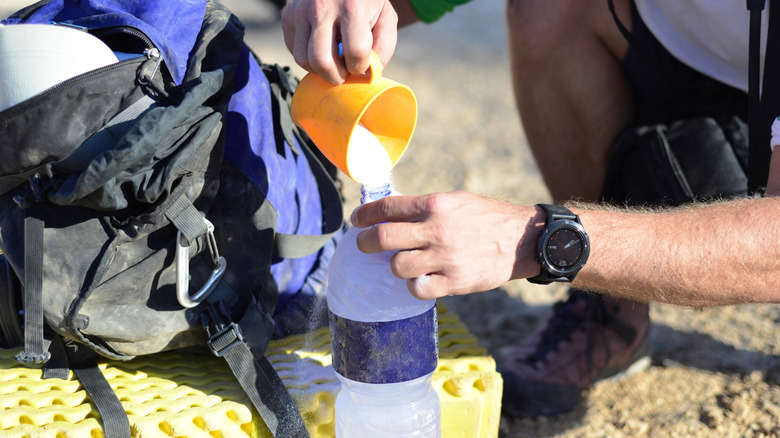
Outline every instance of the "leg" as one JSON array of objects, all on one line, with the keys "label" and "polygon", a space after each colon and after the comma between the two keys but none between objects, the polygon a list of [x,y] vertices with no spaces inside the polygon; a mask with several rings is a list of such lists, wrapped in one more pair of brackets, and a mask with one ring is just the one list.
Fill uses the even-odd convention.
[{"label": "leg", "polygon": [[[620,65],[629,45],[617,27],[605,1],[523,0],[509,0],[507,12],[510,56],[515,96],[522,123],[538,166],[554,200],[560,202],[575,198],[587,201],[597,200],[601,190],[612,144],[618,133],[632,120],[634,113],[631,95]],[[614,5],[621,20],[630,29],[630,7],[627,0],[616,0]]]},{"label": "leg", "polygon": [[[594,201],[600,196],[613,143],[620,131],[633,120],[635,113],[632,95],[621,65],[630,45],[617,26],[605,1],[510,0],[507,13],[510,32],[510,50],[514,87],[521,118],[535,158],[554,200],[560,202],[573,198]],[[647,366],[649,316],[647,304],[598,296],[572,290],[567,301],[556,304],[544,324],[518,345],[505,348],[497,358],[504,380],[503,411],[515,416],[549,415],[571,410],[580,402],[583,391],[594,382],[618,373]],[[631,11],[628,0],[615,0],[616,11],[622,24],[631,27]]]}]

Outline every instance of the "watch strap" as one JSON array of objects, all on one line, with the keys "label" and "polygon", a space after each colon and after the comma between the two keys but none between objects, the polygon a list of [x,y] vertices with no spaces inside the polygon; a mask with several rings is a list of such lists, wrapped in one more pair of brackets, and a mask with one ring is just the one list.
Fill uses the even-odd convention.
[{"label": "watch strap", "polygon": [[551,275],[550,273],[542,269],[539,275],[533,277],[527,278],[527,281],[531,283],[538,284],[547,285],[553,282],[571,282],[572,279],[565,277],[560,277]]},{"label": "watch strap", "polygon": [[547,218],[546,225],[559,220],[571,220],[575,221],[580,222],[579,217],[570,210],[562,205],[556,204],[537,204],[536,206],[540,208],[547,214]]}]

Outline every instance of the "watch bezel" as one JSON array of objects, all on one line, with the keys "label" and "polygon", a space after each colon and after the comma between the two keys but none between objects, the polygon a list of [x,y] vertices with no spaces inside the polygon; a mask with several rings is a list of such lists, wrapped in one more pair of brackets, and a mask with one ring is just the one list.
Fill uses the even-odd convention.
[{"label": "watch bezel", "polygon": [[[589,256],[589,239],[587,233],[582,225],[577,221],[566,219],[560,219],[547,225],[538,239],[536,258],[538,262],[544,271],[547,271],[549,275],[557,277],[567,277],[577,273],[585,264]],[[569,229],[576,233],[582,242],[582,250],[578,262],[569,269],[558,269],[550,261],[546,249],[548,240],[557,231],[564,228]]]}]

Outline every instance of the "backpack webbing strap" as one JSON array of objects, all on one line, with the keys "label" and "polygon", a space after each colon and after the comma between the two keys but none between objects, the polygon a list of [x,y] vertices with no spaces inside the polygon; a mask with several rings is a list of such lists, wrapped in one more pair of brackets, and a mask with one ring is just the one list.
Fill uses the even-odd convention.
[{"label": "backpack webbing strap", "polygon": [[341,196],[336,185],[319,160],[312,153],[305,142],[299,136],[296,129],[296,138],[299,138],[299,144],[310,164],[319,188],[321,202],[323,210],[323,235],[308,235],[277,233],[274,242],[274,253],[283,258],[295,258],[307,256],[317,251],[339,231],[343,224],[343,213]]},{"label": "backpack webbing strap", "polygon": [[[776,7],[769,10],[769,16],[767,38],[767,45],[764,58],[764,68],[763,75],[760,74],[760,56],[761,14],[765,6],[765,0],[747,0],[747,7],[750,13],[748,95],[749,101],[749,131],[748,190],[750,196],[759,196],[763,195],[768,178],[771,150],[769,146],[771,135],[771,125],[774,118],[780,115],[780,85],[776,79],[780,73],[780,11],[775,11]],[[759,86],[761,86],[761,93],[759,97]],[[760,77],[764,77],[762,85]]]},{"label": "backpack webbing strap", "polygon": [[31,205],[26,206],[24,224],[24,299],[24,350],[14,357],[19,363],[41,363],[49,360],[48,343],[44,338],[43,296],[43,238],[45,217],[42,209],[38,208],[39,195],[38,175],[36,174],[29,180],[36,198]]},{"label": "backpack webbing strap", "polygon": [[99,411],[103,424],[105,438],[131,438],[131,431],[128,417],[115,393],[96,363],[93,362],[90,366],[77,367],[73,369],[74,372]]},{"label": "backpack webbing strap", "polygon": [[[770,8],[769,13],[767,40],[767,45],[764,62],[764,76],[768,80],[764,80],[762,86],[762,119],[766,124],[765,134],[768,140],[771,136],[771,123],[776,117],[780,116],[780,80],[777,79],[780,77],[780,11],[776,1],[773,8]],[[765,148],[768,157],[770,153],[769,148]]]},{"label": "backpack webbing strap", "polygon": [[636,39],[629,29],[627,28],[619,18],[615,9],[613,0],[607,0],[609,10],[613,17],[613,19],[617,26],[619,30],[624,37],[629,43],[632,47],[643,48],[643,45],[638,43]]},{"label": "backpack webbing strap", "polygon": [[767,182],[769,173],[769,163],[771,156],[770,140],[771,136],[771,126],[774,119],[780,115],[780,67],[780,12],[778,3],[774,1],[774,7],[769,9],[767,44],[764,60],[764,66],[761,102],[760,125],[762,127],[759,131],[757,161],[748,161],[757,163],[755,171],[751,170],[755,175],[754,179],[764,186]]},{"label": "backpack webbing strap", "polygon": [[310,437],[295,401],[270,363],[264,355],[254,355],[244,338],[240,326],[230,319],[222,303],[213,303],[201,317],[207,334],[209,347],[215,356],[224,358],[236,378],[274,437]]},{"label": "backpack webbing strap", "polygon": [[759,130],[760,122],[760,96],[759,92],[760,80],[760,47],[761,25],[761,13],[765,6],[765,0],[747,0],[747,7],[750,12],[749,40],[748,83],[748,131],[749,135],[748,184],[748,196],[761,195],[764,183],[760,182],[760,173],[757,169],[757,164],[762,158]]},{"label": "backpack webbing strap", "polygon": [[97,365],[95,352],[86,346],[73,343],[73,348],[66,346],[65,350],[71,367],[80,382],[100,413],[106,438],[131,438],[131,430],[128,417],[121,403],[102,372]]},{"label": "backpack webbing strap", "polygon": [[[56,379],[67,380],[68,378],[70,367],[69,369],[68,358],[64,343],[59,335],[55,335],[49,347],[49,352],[52,354],[50,360],[46,362],[43,374],[43,379]],[[77,346],[73,346],[70,348],[78,348]]]},{"label": "backpack webbing strap", "polygon": [[[288,391],[265,356],[253,357],[250,350],[245,344],[241,343],[225,352],[223,356],[239,382],[269,429],[275,437],[296,437],[301,438],[309,436],[295,402],[289,395]],[[257,388],[263,388],[262,392]]]},{"label": "backpack webbing strap", "polygon": [[[295,87],[290,81],[294,80],[288,70],[275,63],[273,66],[261,63],[262,68],[269,82],[269,87],[275,103],[278,105],[275,109],[279,113],[274,115],[278,117],[278,129],[282,132],[277,132],[276,135],[281,134],[284,139],[296,155],[300,153],[294,140],[293,133],[294,124],[292,118],[289,108],[291,100],[291,94]],[[282,148],[279,152],[284,156],[284,149]]]},{"label": "backpack webbing strap", "polygon": [[184,236],[189,242],[193,242],[199,237],[208,233],[208,227],[203,217],[194,205],[182,193],[171,205],[165,212],[165,215]]}]

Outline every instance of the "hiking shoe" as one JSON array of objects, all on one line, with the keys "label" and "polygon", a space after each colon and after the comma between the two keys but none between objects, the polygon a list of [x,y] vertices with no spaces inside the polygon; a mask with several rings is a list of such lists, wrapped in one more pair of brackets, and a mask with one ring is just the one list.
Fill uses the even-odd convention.
[{"label": "hiking shoe", "polygon": [[622,299],[605,297],[571,289],[568,300],[554,304],[552,313],[545,322],[534,334],[517,346],[506,348],[498,354],[497,362],[504,381],[503,410],[506,414],[517,417],[528,417],[561,413],[571,410],[581,401],[583,392],[594,382],[621,373],[632,374],[646,368],[650,363],[649,324],[649,308],[647,304]]}]

